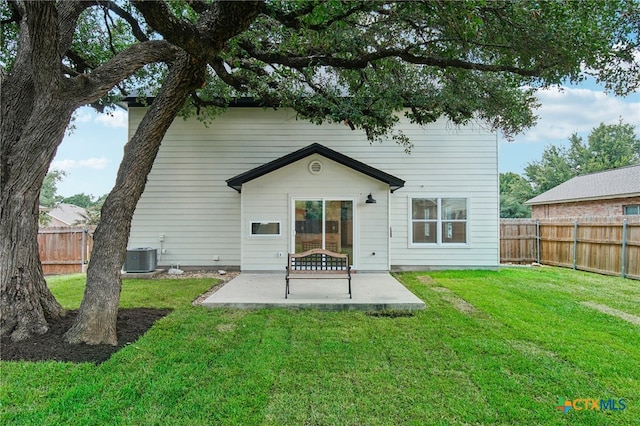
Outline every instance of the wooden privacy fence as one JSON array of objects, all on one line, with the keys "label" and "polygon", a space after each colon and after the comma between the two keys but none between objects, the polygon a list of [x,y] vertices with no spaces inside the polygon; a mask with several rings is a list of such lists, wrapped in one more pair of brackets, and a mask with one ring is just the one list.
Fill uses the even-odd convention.
[{"label": "wooden privacy fence", "polygon": [[543,264],[558,266],[636,279],[640,279],[640,217],[628,216],[624,217],[605,217],[583,218],[575,220],[569,219],[502,219],[500,229],[501,263],[528,263],[537,262]]},{"label": "wooden privacy fence", "polygon": [[86,268],[93,246],[93,229],[82,227],[40,227],[38,234],[39,254],[43,269],[44,275],[52,275],[85,272]]},{"label": "wooden privacy fence", "polygon": [[516,263],[520,264],[537,262],[539,261],[538,254],[538,237],[539,233],[538,228],[538,224],[535,220],[529,219],[500,219],[500,259],[501,263]]}]

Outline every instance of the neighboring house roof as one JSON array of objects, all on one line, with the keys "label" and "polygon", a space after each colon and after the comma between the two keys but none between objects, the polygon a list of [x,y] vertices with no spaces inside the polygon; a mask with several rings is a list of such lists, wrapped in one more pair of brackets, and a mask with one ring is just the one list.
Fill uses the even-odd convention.
[{"label": "neighboring house roof", "polygon": [[525,202],[528,205],[534,205],[581,201],[616,198],[622,198],[636,196],[640,196],[640,164],[630,166],[579,176],[575,177]]},{"label": "neighboring house roof", "polygon": [[338,152],[317,143],[308,146],[241,174],[227,180],[227,185],[241,193],[242,184],[257,178],[309,156],[313,154],[318,154],[361,173],[383,182],[389,184],[392,192],[404,186],[405,181]]},{"label": "neighboring house roof", "polygon": [[47,212],[49,216],[65,224],[70,226],[85,222],[87,213],[86,209],[72,204],[61,203],[54,208]]}]

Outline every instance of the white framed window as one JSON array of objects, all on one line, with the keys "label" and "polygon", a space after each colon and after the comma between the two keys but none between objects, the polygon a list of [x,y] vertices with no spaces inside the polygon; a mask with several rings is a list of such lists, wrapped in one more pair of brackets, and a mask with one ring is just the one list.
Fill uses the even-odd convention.
[{"label": "white framed window", "polygon": [[625,215],[640,215],[640,205],[625,205],[623,208],[624,212],[622,213]]},{"label": "white framed window", "polygon": [[468,198],[456,197],[415,197],[410,199],[409,217],[410,227],[410,246],[416,247],[427,245],[468,244]]},{"label": "white framed window", "polygon": [[280,221],[250,221],[250,235],[255,237],[274,236],[282,236],[282,227]]}]

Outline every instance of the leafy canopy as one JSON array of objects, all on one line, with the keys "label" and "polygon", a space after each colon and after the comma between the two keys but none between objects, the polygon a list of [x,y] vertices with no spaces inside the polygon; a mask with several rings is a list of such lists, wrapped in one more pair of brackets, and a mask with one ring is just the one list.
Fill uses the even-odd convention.
[{"label": "leafy canopy", "polygon": [[62,181],[66,175],[66,172],[59,170],[52,170],[46,175],[41,188],[39,202],[41,206],[50,208],[54,207],[63,200],[63,197],[57,194],[57,183]]},{"label": "leafy canopy", "polygon": [[607,125],[602,123],[591,131],[586,142],[575,133],[569,139],[571,145],[567,148],[551,145],[545,149],[541,159],[528,163],[525,169],[525,176],[535,189],[536,194],[542,193],[578,175],[596,172],[640,163],[640,138],[635,133],[634,126],[621,122],[617,124]]},{"label": "leafy canopy", "polygon": [[532,186],[525,178],[514,172],[509,172],[505,173],[500,173],[499,177],[500,181],[500,218],[525,218],[531,216],[531,207],[524,205],[524,202],[534,197],[535,194]]},{"label": "leafy canopy", "polygon": [[[193,94],[182,114],[210,120],[235,97],[252,96],[267,106],[292,107],[302,116],[317,123],[332,121],[363,129],[371,140],[380,140],[398,121],[397,113],[408,106],[407,117],[418,123],[429,123],[443,115],[460,124],[477,119],[509,137],[535,124],[534,110],[538,105],[533,94],[536,88],[583,80],[586,71],[619,95],[639,88],[638,37],[639,4],[631,0],[606,0],[595,2],[551,1],[506,1],[462,0],[451,2],[376,1],[372,2],[349,2],[318,0],[296,1],[274,0],[251,2],[241,7],[259,12],[248,30],[234,32],[235,19],[219,22],[211,16],[223,15],[234,7],[233,3],[111,1],[79,3],[82,10],[72,41],[61,62],[69,77],[92,72],[132,45],[162,38],[208,64],[208,84]],[[149,64],[118,84],[107,96],[93,104],[100,110],[121,97],[139,93],[155,95],[167,71],[163,64]],[[1,64],[10,71],[17,48],[19,7],[13,1],[0,4],[3,26]],[[398,131],[393,137],[409,149],[411,143]]]},{"label": "leafy canopy", "polygon": [[[637,63],[623,53],[638,46],[637,35],[620,23],[620,13],[637,11],[637,4],[629,2],[599,2],[595,5],[576,2],[503,2],[475,1],[438,2],[302,2],[272,1],[250,29],[231,41],[229,50],[222,52],[213,67],[218,77],[233,88],[226,96],[241,94],[253,96],[269,104],[292,106],[304,117],[318,123],[328,120],[363,128],[371,139],[377,139],[398,120],[392,113],[409,106],[408,118],[420,123],[431,122],[443,115],[462,125],[477,117],[510,137],[535,123],[533,111],[538,105],[533,93],[536,88],[583,79],[582,66],[588,67],[605,85],[613,76],[600,71],[603,59],[628,60],[637,70]],[[637,78],[616,74],[617,83],[626,90],[638,86]],[[213,91],[202,98],[217,99],[222,93]]]}]

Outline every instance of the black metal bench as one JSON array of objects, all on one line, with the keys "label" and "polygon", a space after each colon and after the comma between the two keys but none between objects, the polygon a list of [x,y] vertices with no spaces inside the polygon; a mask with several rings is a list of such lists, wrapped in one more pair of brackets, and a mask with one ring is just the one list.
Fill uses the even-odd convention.
[{"label": "black metal bench", "polygon": [[293,279],[347,279],[349,297],[352,298],[351,287],[351,270],[348,254],[335,253],[324,249],[313,249],[298,253],[288,253],[288,263],[286,269],[286,280],[285,299],[290,293],[290,286],[289,281]]}]

